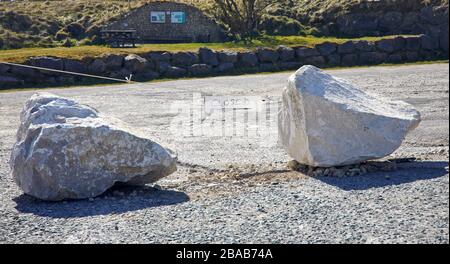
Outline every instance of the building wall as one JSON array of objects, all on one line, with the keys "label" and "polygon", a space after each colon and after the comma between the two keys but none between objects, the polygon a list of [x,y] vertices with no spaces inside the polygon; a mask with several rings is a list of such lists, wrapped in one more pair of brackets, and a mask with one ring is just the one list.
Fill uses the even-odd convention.
[{"label": "building wall", "polygon": [[[153,41],[158,40],[162,41],[171,40],[189,40],[195,42],[222,42],[226,40],[226,36],[222,28],[196,8],[192,6],[180,3],[170,2],[152,2],[142,7],[132,11],[117,21],[105,27],[105,29],[133,29],[137,30],[137,35],[144,41]],[[151,23],[151,11],[172,12],[185,12],[186,18],[185,23],[177,24],[171,23],[171,18],[170,13],[166,14],[166,23]]]}]

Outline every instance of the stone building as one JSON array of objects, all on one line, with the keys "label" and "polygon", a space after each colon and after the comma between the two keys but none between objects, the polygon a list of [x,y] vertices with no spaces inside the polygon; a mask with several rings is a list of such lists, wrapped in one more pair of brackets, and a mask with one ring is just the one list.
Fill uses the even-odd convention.
[{"label": "stone building", "polygon": [[203,12],[193,6],[181,3],[157,1],[159,2],[150,2],[139,8],[133,10],[105,27],[106,30],[119,30],[132,29],[136,30],[137,37],[143,42],[222,42],[226,40],[226,35],[223,29],[211,19],[206,16]]}]

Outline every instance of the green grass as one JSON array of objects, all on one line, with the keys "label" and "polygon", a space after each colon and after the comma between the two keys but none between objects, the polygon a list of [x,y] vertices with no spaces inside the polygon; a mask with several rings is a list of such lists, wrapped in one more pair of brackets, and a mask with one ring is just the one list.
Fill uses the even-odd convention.
[{"label": "green grass", "polygon": [[105,46],[80,46],[76,47],[32,48],[27,48],[7,50],[0,50],[0,61],[21,63],[25,61],[30,57],[37,56],[52,56],[64,58],[80,59],[86,57],[98,57],[109,53],[120,54],[140,54],[152,51],[168,51],[172,52],[181,51],[195,51],[202,47],[207,47],[216,50],[240,50],[253,49],[257,47],[275,47],[279,45],[294,46],[311,46],[329,41],[329,42],[342,43],[349,40],[360,40],[375,41],[380,39],[396,37],[396,36],[375,37],[353,38],[355,39],[328,37],[298,36],[265,36],[246,41],[219,43],[191,43],[169,44],[148,44],[140,45],[135,48],[112,48]]}]

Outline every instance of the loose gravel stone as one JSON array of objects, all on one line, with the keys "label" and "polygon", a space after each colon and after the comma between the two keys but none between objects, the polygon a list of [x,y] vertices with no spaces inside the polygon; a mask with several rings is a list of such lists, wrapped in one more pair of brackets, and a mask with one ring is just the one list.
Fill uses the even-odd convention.
[{"label": "loose gravel stone", "polygon": [[[367,91],[371,91],[411,103],[423,114],[423,123],[408,136],[399,149],[385,160],[373,162],[370,166],[351,166],[345,170],[359,169],[359,175],[346,176],[340,168],[320,169],[322,176],[312,177],[286,167],[290,159],[279,145],[265,145],[254,138],[206,138],[178,141],[169,131],[169,124],[173,117],[169,110],[171,102],[177,100],[191,100],[194,92],[224,96],[249,95],[276,98],[290,73],[223,77],[194,80],[181,80],[151,84],[151,90],[148,85],[98,86],[88,88],[50,89],[53,93],[75,99],[136,126],[141,126],[151,138],[177,152],[179,171],[153,185],[138,188],[118,186],[92,201],[84,200],[61,203],[43,202],[24,195],[13,182],[7,162],[14,142],[20,108],[33,91],[10,92],[0,93],[0,234],[0,243],[449,243],[449,188],[448,155],[449,121],[448,99],[449,71],[448,64],[348,69],[333,71],[333,75],[351,80]],[[376,164],[385,164],[401,158],[416,158],[403,163],[395,162],[395,167],[383,172]],[[230,163],[236,172],[230,176]],[[188,173],[189,168],[195,168],[198,172]],[[329,177],[336,172],[342,177]]]}]

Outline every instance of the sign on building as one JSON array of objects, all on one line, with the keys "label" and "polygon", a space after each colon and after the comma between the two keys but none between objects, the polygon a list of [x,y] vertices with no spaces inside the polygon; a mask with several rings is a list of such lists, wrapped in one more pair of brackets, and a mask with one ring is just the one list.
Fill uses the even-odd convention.
[{"label": "sign on building", "polygon": [[171,23],[180,24],[185,23],[186,21],[186,17],[185,12],[172,12],[171,15]]},{"label": "sign on building", "polygon": [[166,12],[162,11],[152,11],[151,14],[151,23],[165,23],[166,19]]}]

